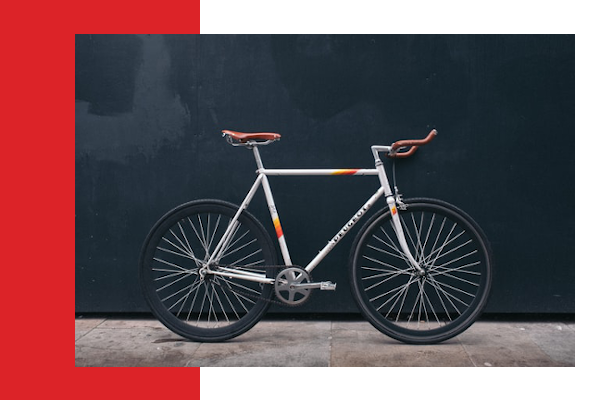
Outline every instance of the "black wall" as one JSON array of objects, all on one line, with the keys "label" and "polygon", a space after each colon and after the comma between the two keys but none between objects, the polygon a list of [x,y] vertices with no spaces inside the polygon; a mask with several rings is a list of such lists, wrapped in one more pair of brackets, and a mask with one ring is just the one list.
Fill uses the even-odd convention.
[{"label": "black wall", "polygon": [[[183,202],[198,198],[217,198],[240,203],[254,178],[255,165],[250,151],[229,146],[220,135],[221,129],[280,132],[283,140],[261,150],[266,167],[372,168],[371,144],[389,144],[399,139],[424,137],[432,127],[439,131],[438,138],[401,164],[398,177],[404,197],[426,196],[440,198],[463,208],[482,226],[492,244],[496,266],[494,288],[486,312],[527,313],[574,313],[575,237],[574,227],[575,207],[574,90],[575,36],[518,36],[270,36],[76,35],[76,135],[76,312],[147,312],[137,280],[137,258],[146,233],[163,213]],[[305,265],[377,187],[376,177],[272,177],[271,184],[294,263]],[[353,234],[349,235],[313,273],[315,279],[337,281],[338,291],[319,293],[306,305],[292,312],[356,312],[347,283],[347,260]],[[273,231],[262,195],[256,197],[250,210]]]}]

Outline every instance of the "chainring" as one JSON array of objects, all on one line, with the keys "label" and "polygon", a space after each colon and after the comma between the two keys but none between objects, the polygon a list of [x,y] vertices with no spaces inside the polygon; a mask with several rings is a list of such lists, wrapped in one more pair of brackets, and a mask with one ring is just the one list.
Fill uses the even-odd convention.
[{"label": "chainring", "polygon": [[302,268],[296,267],[290,267],[279,272],[275,279],[274,288],[276,297],[282,302],[290,306],[298,306],[308,301],[312,289],[304,288],[295,288],[294,285],[308,283],[312,282],[310,274]]}]

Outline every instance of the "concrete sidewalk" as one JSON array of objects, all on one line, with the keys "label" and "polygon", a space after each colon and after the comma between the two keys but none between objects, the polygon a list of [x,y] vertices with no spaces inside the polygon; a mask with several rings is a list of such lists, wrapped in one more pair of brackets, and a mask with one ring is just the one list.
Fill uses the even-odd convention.
[{"label": "concrete sidewalk", "polygon": [[380,333],[367,322],[360,320],[337,320],[265,319],[240,337],[221,343],[199,343],[191,342],[171,332],[156,320],[136,318],[91,318],[81,317],[75,319],[75,367],[137,367],[147,366],[206,367],[248,367],[253,366],[274,367],[287,366],[342,367],[390,366],[395,367],[426,366],[450,367],[455,366],[475,366],[479,367],[522,366],[575,366],[575,323],[562,321],[539,322],[479,321],[459,336],[440,344],[421,346],[403,344]]}]

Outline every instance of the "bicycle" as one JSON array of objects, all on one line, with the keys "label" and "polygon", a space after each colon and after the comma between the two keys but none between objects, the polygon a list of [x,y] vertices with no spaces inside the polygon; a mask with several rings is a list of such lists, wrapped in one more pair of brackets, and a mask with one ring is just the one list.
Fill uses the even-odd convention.
[{"label": "bicycle", "polygon": [[[240,206],[218,200],[196,200],[181,205],[166,213],[152,228],[143,245],[139,264],[141,285],[145,299],[156,318],[172,331],[193,341],[212,342],[228,340],[248,331],[263,317],[272,303],[294,306],[304,305],[313,290],[336,290],[336,284],[329,281],[313,282],[311,272],[321,261],[375,204],[383,196],[387,204],[362,226],[355,239],[350,252],[350,282],[352,294],[362,314],[376,329],[393,338],[408,343],[420,344],[441,342],[457,335],[474,323],[484,309],[491,288],[492,268],[490,245],[481,229],[470,216],[456,207],[440,200],[425,198],[403,199],[394,183],[393,193],[380,154],[396,159],[409,157],[420,147],[430,142],[438,134],[434,128],[425,139],[397,141],[390,146],[371,145],[375,169],[267,169],[263,165],[258,148],[280,140],[281,135],[274,133],[247,133],[225,130],[221,132],[229,144],[252,150],[257,166],[257,177]],[[329,175],[334,176],[377,176],[381,184],[379,188],[304,268],[292,263],[268,179],[272,175],[283,176]],[[247,209],[259,186],[262,186],[284,264],[278,264],[275,246],[265,228]]]}]

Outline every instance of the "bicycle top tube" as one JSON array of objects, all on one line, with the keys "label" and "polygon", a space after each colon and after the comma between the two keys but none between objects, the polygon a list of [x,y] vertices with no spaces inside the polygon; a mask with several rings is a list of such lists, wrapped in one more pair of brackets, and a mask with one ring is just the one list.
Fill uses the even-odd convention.
[{"label": "bicycle top tube", "polygon": [[343,176],[359,176],[378,175],[377,169],[269,169],[261,168],[256,172],[270,176],[319,176],[324,175]]}]

